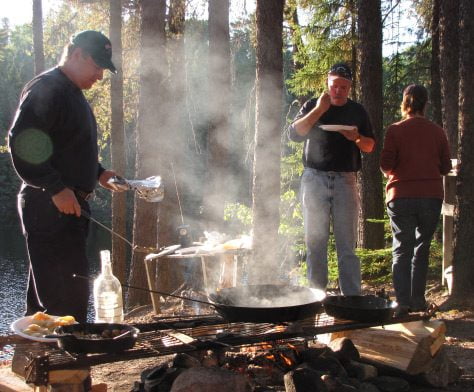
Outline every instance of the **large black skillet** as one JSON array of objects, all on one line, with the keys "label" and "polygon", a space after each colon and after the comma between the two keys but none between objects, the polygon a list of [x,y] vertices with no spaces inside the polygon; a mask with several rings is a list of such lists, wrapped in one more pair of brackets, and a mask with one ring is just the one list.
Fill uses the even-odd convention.
[{"label": "large black skillet", "polygon": [[322,307],[322,301],[325,296],[324,291],[300,286],[265,284],[263,285],[250,285],[227,288],[212,292],[208,295],[209,299],[217,311],[227,320],[233,322],[273,322],[294,321],[314,316]]},{"label": "large black skillet", "polygon": [[396,302],[374,295],[347,296],[337,295],[328,295],[323,301],[324,308],[326,313],[334,318],[348,320],[363,322],[385,322],[392,318],[397,304]]}]

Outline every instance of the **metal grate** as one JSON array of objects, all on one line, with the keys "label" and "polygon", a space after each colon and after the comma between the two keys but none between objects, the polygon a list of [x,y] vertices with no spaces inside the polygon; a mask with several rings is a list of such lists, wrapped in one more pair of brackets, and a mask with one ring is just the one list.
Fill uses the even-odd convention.
[{"label": "metal grate", "polygon": [[[212,349],[221,348],[229,350],[235,347],[249,346],[264,342],[287,343],[303,339],[307,340],[316,339],[316,335],[346,330],[366,328],[383,324],[377,323],[364,323],[335,319],[321,312],[314,317],[294,322],[285,322],[280,324],[262,323],[228,323],[218,316],[195,316],[157,319],[155,323],[139,324],[133,324],[141,331],[135,345],[132,349],[120,353],[110,354],[72,354],[61,350],[52,344],[43,344],[31,346],[26,343],[16,344],[21,351],[29,352],[30,362],[28,366],[30,370],[26,382],[44,386],[45,357],[47,357],[47,370],[74,369],[87,367],[101,364],[167,355],[204,349]],[[431,314],[412,314],[404,317],[391,319],[383,325],[422,320],[431,318]],[[186,343],[175,337],[181,334],[193,338],[191,342]]]}]

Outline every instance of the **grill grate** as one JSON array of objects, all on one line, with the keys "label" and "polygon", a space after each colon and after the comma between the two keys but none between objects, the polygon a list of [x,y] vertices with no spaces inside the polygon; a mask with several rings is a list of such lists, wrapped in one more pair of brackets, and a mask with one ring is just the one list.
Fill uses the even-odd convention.
[{"label": "grill grate", "polygon": [[[140,331],[136,344],[132,349],[120,353],[110,354],[71,354],[61,350],[52,344],[38,344],[18,343],[16,350],[27,352],[30,359],[27,382],[37,385],[44,385],[44,358],[47,357],[47,370],[74,369],[87,367],[101,364],[160,356],[206,349],[242,347],[255,345],[264,342],[274,342],[278,344],[290,343],[296,341],[316,339],[316,335],[339,331],[364,328],[381,325],[380,323],[364,323],[335,319],[321,312],[314,317],[294,322],[285,322],[280,324],[262,323],[228,323],[218,316],[193,316],[158,319],[156,322],[144,324],[134,324]],[[383,324],[390,324],[421,320],[430,318],[431,314],[411,314],[400,318],[395,318]],[[175,337],[183,334],[193,338],[189,344]]]}]

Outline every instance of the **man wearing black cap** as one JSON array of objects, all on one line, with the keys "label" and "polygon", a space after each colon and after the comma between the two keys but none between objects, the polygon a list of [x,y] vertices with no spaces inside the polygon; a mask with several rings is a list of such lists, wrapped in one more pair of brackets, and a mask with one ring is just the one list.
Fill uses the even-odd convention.
[{"label": "man wearing black cap", "polygon": [[73,315],[79,321],[86,321],[89,292],[89,282],[72,278],[73,274],[88,275],[88,261],[86,255],[86,242],[89,220],[83,215],[90,213],[88,201],[97,183],[111,190],[116,190],[107,182],[115,173],[102,167],[98,160],[97,127],[95,117],[81,90],[91,88],[94,83],[102,79],[104,69],[116,72],[111,60],[112,50],[110,40],[100,32],[88,30],[74,35],[65,49],[59,65],[35,77],[23,89],[18,107],[9,132],[9,146],[15,170],[23,182],[18,197],[18,207],[24,234],[26,238],[29,261],[29,277],[26,310],[27,316],[41,310],[56,315]]},{"label": "man wearing black cap", "polygon": [[375,140],[367,112],[362,106],[348,98],[352,82],[351,69],[345,63],[337,63],[329,70],[327,80],[328,90],[317,99],[313,98],[305,103],[289,128],[289,136],[292,141],[304,142],[303,155],[304,170],[301,181],[301,196],[307,253],[308,278],[311,286],[325,290],[328,282],[328,263],[327,250],[331,220],[337,251],[340,289],[343,295],[360,295],[361,278],[360,271],[360,262],[355,253],[359,207],[359,200],[356,181],[356,173],[361,167],[361,152],[369,153],[374,149]]}]

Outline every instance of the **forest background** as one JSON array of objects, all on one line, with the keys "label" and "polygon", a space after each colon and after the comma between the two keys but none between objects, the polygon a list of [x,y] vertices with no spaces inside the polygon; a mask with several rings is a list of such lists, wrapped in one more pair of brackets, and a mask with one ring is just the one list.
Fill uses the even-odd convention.
[{"label": "forest background", "polygon": [[[410,83],[424,84],[430,91],[431,103],[427,115],[446,129],[453,155],[461,164],[456,187],[454,265],[456,273],[453,295],[459,298],[474,291],[472,260],[473,250],[473,147],[471,121],[473,108],[466,93],[472,86],[472,22],[466,22],[473,9],[469,1],[412,0],[257,0],[255,9],[246,13],[246,0],[121,0],[57,0],[57,6],[43,18],[41,0],[32,0],[33,23],[13,26],[4,18],[0,27],[0,179],[0,211],[3,227],[20,233],[16,208],[19,180],[11,165],[5,138],[23,85],[39,72],[55,65],[65,43],[74,32],[86,29],[99,29],[111,37],[118,74],[109,76],[85,93],[93,108],[99,125],[100,161],[129,179],[142,179],[152,175],[162,175],[167,197],[160,205],[143,202],[130,193],[113,195],[99,189],[92,204],[93,216],[125,238],[132,238],[134,250],[114,235],[110,240],[115,272],[122,282],[147,287],[143,259],[148,251],[177,243],[177,227],[186,222],[194,239],[202,238],[204,231],[218,231],[231,237],[253,233],[255,254],[248,279],[259,281],[269,266],[281,280],[295,277],[304,285],[304,244],[302,219],[298,197],[299,179],[302,172],[301,145],[287,141],[286,127],[305,100],[323,91],[328,68],[337,61],[347,61],[355,71],[352,97],[367,107],[378,139],[375,153],[363,157],[363,169],[359,177],[361,202],[358,253],[361,258],[364,279],[390,279],[391,259],[391,237],[383,203],[383,179],[377,164],[386,126],[400,119],[399,107],[403,88]],[[441,226],[433,242],[431,273],[440,279],[441,261]],[[128,307],[149,302],[148,294],[132,290],[128,295]],[[334,246],[330,247],[331,281],[338,281]],[[407,27],[416,41],[405,43]],[[406,27],[407,14],[413,17],[414,25]]]}]

